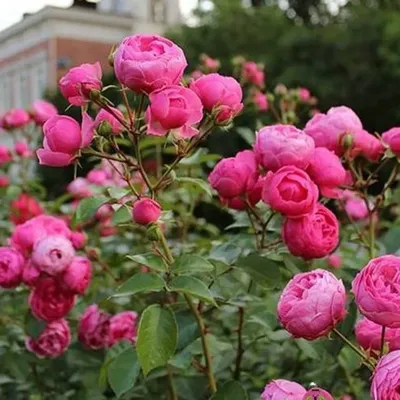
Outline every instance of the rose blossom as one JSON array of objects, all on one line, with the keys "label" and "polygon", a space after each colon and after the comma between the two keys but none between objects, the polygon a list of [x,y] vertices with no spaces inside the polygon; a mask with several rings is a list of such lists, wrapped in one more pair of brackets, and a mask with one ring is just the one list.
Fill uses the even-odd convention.
[{"label": "rose blossom", "polygon": [[283,239],[289,250],[294,255],[300,257],[306,260],[325,257],[329,254],[338,246],[339,240],[339,223],[335,215],[322,204],[317,204],[313,212],[300,218],[287,218],[283,226],[282,233]]},{"label": "rose blossom", "polygon": [[28,195],[29,194],[22,193],[19,197],[11,202],[10,211],[10,220],[16,225],[21,224],[36,216],[43,214],[44,210],[43,209],[36,199]]},{"label": "rose blossom", "polygon": [[378,162],[384,152],[384,147],[380,140],[376,137],[365,130],[359,130],[353,134],[353,144],[350,153],[350,157],[354,158],[360,155],[369,160],[373,162]]},{"label": "rose blossom", "polygon": [[342,259],[340,255],[338,254],[332,254],[327,257],[328,264],[331,268],[338,269],[340,268],[342,263]]},{"label": "rose blossom", "polygon": [[268,100],[266,94],[263,93],[259,91],[256,91],[253,96],[252,98],[252,102],[255,104],[256,108],[260,111],[267,111],[268,109]]},{"label": "rose blossom", "polygon": [[89,181],[85,178],[79,177],[75,179],[67,186],[67,190],[74,198],[79,199],[92,196],[93,194],[92,190],[89,187]]},{"label": "rose blossom", "polygon": [[132,213],[133,220],[137,223],[141,225],[147,225],[156,222],[160,218],[161,214],[161,207],[155,200],[148,198],[142,198],[134,203]]},{"label": "rose blossom", "polygon": [[234,78],[223,76],[214,72],[213,74],[205,75],[194,81],[190,85],[190,89],[194,91],[200,98],[206,111],[215,113],[216,122],[222,124],[229,122],[233,118],[243,109],[243,105],[242,101],[243,95],[242,89],[239,83]]},{"label": "rose blossom", "polygon": [[62,355],[67,349],[71,341],[71,335],[68,323],[65,319],[60,319],[49,323],[37,338],[27,337],[25,341],[26,348],[30,351],[34,353],[39,357],[44,357],[53,358]]},{"label": "rose blossom", "polygon": [[217,72],[220,67],[220,62],[216,59],[214,59],[205,54],[202,54],[200,57],[201,62],[206,69],[210,72]]},{"label": "rose blossom", "polygon": [[352,286],[352,290],[355,296],[355,300],[361,313],[369,319],[377,324],[392,328],[400,328],[400,299],[399,295],[400,279],[400,257],[392,255],[385,255],[370,260],[366,266],[359,272],[353,281]]},{"label": "rose blossom", "polygon": [[101,237],[107,237],[115,235],[117,233],[117,229],[110,218],[106,218],[106,219],[101,220],[99,226],[99,233]]},{"label": "rose blossom", "polygon": [[37,267],[30,261],[32,260],[28,260],[25,265],[23,269],[22,278],[22,282],[28,286],[34,286],[40,277],[41,273]]},{"label": "rose blossom", "polygon": [[8,147],[4,145],[0,145],[0,165],[2,165],[10,162],[12,159],[11,153]]},{"label": "rose blossom", "polygon": [[265,203],[269,204],[271,208],[289,217],[295,218],[305,216],[313,211],[318,199],[318,188],[311,180],[307,173],[294,166],[286,166],[281,168],[275,173],[270,172],[267,176],[262,194],[262,198]]},{"label": "rose blossom", "polygon": [[311,97],[311,93],[310,92],[307,88],[302,87],[300,88],[299,89],[299,97],[301,101],[305,103],[309,101]]},{"label": "rose blossom", "polygon": [[126,311],[118,314],[110,318],[109,337],[109,346],[111,346],[118,342],[122,340],[128,340],[132,342],[136,340],[137,333],[137,329],[136,324],[138,316],[135,312]]},{"label": "rose blossom", "polygon": [[72,232],[71,235],[70,239],[75,249],[80,249],[84,247],[87,241],[87,235],[83,232]]},{"label": "rose blossom", "polygon": [[95,64],[84,64],[70,69],[59,81],[59,87],[62,94],[68,101],[71,104],[77,106],[83,106],[89,98],[90,90],[101,90],[102,86],[102,71],[100,63],[96,62]]},{"label": "rose blossom", "polygon": [[10,183],[10,182],[9,178],[5,175],[0,175],[0,188],[8,187]]},{"label": "rose blossom", "polygon": [[77,294],[83,295],[89,285],[92,275],[92,266],[90,261],[85,257],[75,257],[65,270],[62,279],[64,286],[70,291]]},{"label": "rose blossom", "polygon": [[302,131],[291,125],[271,125],[263,128],[257,132],[254,149],[258,162],[266,169],[275,172],[280,168],[288,165],[297,167],[304,170],[309,164],[315,148],[313,139]]},{"label": "rose blossom", "polygon": [[312,388],[305,394],[302,400],[334,400],[334,399],[330,393],[320,388]]},{"label": "rose blossom", "polygon": [[35,284],[29,297],[29,303],[32,314],[37,318],[49,322],[56,320],[63,317],[70,312],[74,305],[75,299],[75,295],[68,291],[64,290],[59,282],[52,278],[40,278]]},{"label": "rose blossom", "polygon": [[263,71],[258,65],[258,64],[253,61],[249,61],[244,64],[242,73],[245,80],[257,86],[262,87],[264,86],[265,75]]},{"label": "rose blossom", "polygon": [[17,286],[21,283],[22,279],[22,275],[24,267],[25,261],[20,253],[14,249],[7,247],[0,247],[0,287],[8,289],[9,288],[13,288]]},{"label": "rose blossom", "polygon": [[78,339],[84,346],[90,349],[99,349],[107,346],[109,342],[110,315],[98,309],[98,305],[92,305],[87,307],[84,313],[79,320],[78,331]]},{"label": "rose blossom", "polygon": [[103,186],[109,182],[109,177],[107,171],[100,169],[97,168],[92,170],[88,173],[86,178],[88,182],[99,186]]},{"label": "rose blossom", "polygon": [[306,390],[298,383],[282,379],[278,379],[272,381],[266,385],[262,394],[261,397],[262,400],[303,400],[303,397],[306,392]]},{"label": "rose blossom", "polygon": [[152,92],[149,97],[150,104],[145,114],[148,128],[147,132],[152,135],[160,136],[164,136],[171,130],[179,136],[186,138],[191,138],[200,132],[192,126],[201,121],[203,114],[203,107],[201,101],[194,91],[184,87],[176,86],[167,86],[157,91]]},{"label": "rose blossom", "polygon": [[312,271],[298,274],[290,281],[284,289],[280,297],[277,310],[279,319],[284,328],[296,338],[303,338],[309,340],[313,340],[325,336],[345,317],[346,313],[345,305],[346,301],[346,292],[342,281],[337,279],[333,274],[325,270],[317,269]]},{"label": "rose blossom", "polygon": [[33,118],[37,124],[42,125],[50,118],[58,114],[58,111],[56,107],[51,103],[44,100],[35,100],[32,105],[32,114]]},{"label": "rose blossom", "polygon": [[345,196],[345,201],[344,205],[345,211],[350,218],[356,221],[363,220],[367,218],[369,214],[369,211],[367,205],[364,200],[358,197],[353,193],[347,190]]},{"label": "rose blossom", "polygon": [[396,350],[382,357],[375,368],[373,376],[370,394],[372,400],[397,400],[399,397],[400,375],[400,350]]},{"label": "rose blossom", "polygon": [[20,128],[26,125],[30,122],[30,117],[28,113],[28,112],[21,108],[14,108],[10,110],[3,116],[3,122],[4,126],[8,129],[13,129]]},{"label": "rose blossom", "polygon": [[395,154],[396,156],[400,156],[400,127],[394,127],[387,131],[382,134],[382,141],[390,148],[391,152]]},{"label": "rose blossom", "polygon": [[143,92],[148,93],[166,86],[178,84],[182,77],[187,64],[183,50],[171,41],[163,37],[155,35],[147,35],[137,34],[124,39],[119,46],[115,54],[114,61],[115,74],[118,80],[133,91],[138,93]]},{"label": "rose blossom", "polygon": [[28,158],[33,154],[28,145],[25,141],[19,141],[15,143],[14,148],[15,153],[19,156],[23,158]]},{"label": "rose blossom", "polygon": [[[124,127],[122,123],[112,114],[105,109],[101,109],[97,115],[94,121],[94,125],[97,130],[101,125],[106,124],[112,134],[119,134],[124,131]],[[112,107],[109,108],[114,112],[114,114],[118,116],[120,120],[124,121],[124,115],[119,109]]]}]

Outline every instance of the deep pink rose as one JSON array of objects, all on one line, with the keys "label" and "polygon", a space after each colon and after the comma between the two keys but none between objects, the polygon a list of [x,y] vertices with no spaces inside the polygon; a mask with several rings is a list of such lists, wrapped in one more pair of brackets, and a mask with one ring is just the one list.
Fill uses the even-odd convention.
[{"label": "deep pink rose", "polygon": [[160,90],[152,92],[149,97],[150,104],[146,112],[147,128],[147,132],[152,135],[160,136],[164,136],[171,130],[180,137],[191,138],[200,132],[192,126],[201,121],[203,114],[203,107],[201,101],[195,92],[182,86],[178,86],[174,85],[165,87]]},{"label": "deep pink rose", "polygon": [[299,96],[300,100],[304,103],[306,103],[310,100],[311,96],[311,94],[309,90],[306,88],[302,87],[300,88],[299,89]]},{"label": "deep pink rose", "polygon": [[267,176],[262,194],[262,198],[265,203],[269,204],[271,208],[289,217],[295,218],[305,216],[313,211],[318,199],[318,188],[311,180],[306,172],[294,166],[286,166],[281,168],[275,173],[270,172]]},{"label": "deep pink rose", "polygon": [[62,277],[62,281],[67,290],[77,294],[83,295],[89,285],[92,275],[92,266],[90,261],[85,257],[79,257],[74,258],[72,262],[66,268]]},{"label": "deep pink rose", "polygon": [[57,280],[50,278],[40,278],[35,284],[29,298],[29,303],[32,314],[37,318],[49,322],[62,318],[72,310],[75,300],[75,294],[65,290]]},{"label": "deep pink rose", "polygon": [[400,127],[394,127],[387,131],[382,134],[382,140],[390,149],[396,156],[400,156]]},{"label": "deep pink rose", "polygon": [[147,35],[137,34],[124,39],[119,46],[115,54],[114,63],[115,73],[118,79],[121,83],[137,93],[143,92],[148,93],[166,86],[178,84],[182,77],[187,64],[185,56],[181,48],[169,40],[163,37],[155,35]]},{"label": "deep pink rose", "polygon": [[353,142],[350,154],[351,157],[354,158],[358,156],[362,156],[367,159],[373,162],[377,162],[383,155],[385,149],[380,139],[365,130],[359,130],[353,134]]},{"label": "deep pink rose", "polygon": [[27,158],[31,157],[33,153],[30,149],[28,145],[25,141],[17,141],[14,146],[14,150],[16,154],[23,158]]},{"label": "deep pink rose", "polygon": [[90,349],[98,349],[106,347],[109,342],[110,315],[98,309],[98,305],[92,305],[87,307],[79,322],[78,331],[78,339],[84,346]]},{"label": "deep pink rose", "polygon": [[303,338],[309,340],[313,340],[327,335],[346,315],[346,291],[342,281],[337,279],[333,274],[325,270],[317,269],[313,271],[297,274],[287,285],[281,294],[278,305],[278,317],[284,328],[296,338]]},{"label": "deep pink rose", "polygon": [[43,214],[44,210],[38,201],[34,198],[23,192],[20,196],[11,202],[10,211],[10,220],[16,225],[22,224],[32,218]]},{"label": "deep pink rose", "polygon": [[265,76],[264,71],[260,68],[258,64],[253,61],[248,61],[250,62],[246,62],[243,66],[243,72],[242,70],[243,77],[246,81],[260,87],[263,87],[264,85]]},{"label": "deep pink rose", "polygon": [[37,338],[27,337],[25,341],[26,348],[30,351],[36,354],[40,358],[44,357],[53,358],[60,356],[66,351],[71,341],[71,334],[68,322],[64,319],[60,319],[49,323]]},{"label": "deep pink rose", "polygon": [[0,165],[2,165],[10,162],[11,160],[12,162],[12,158],[10,150],[7,146],[3,145],[0,145]]},{"label": "deep pink rose", "polygon": [[80,249],[84,247],[87,241],[87,235],[83,232],[72,232],[71,235],[70,239],[75,249]]},{"label": "deep pink rose", "polygon": [[255,104],[256,108],[260,111],[267,111],[269,106],[268,103],[267,95],[259,91],[256,91],[253,96],[252,98],[252,102]]},{"label": "deep pink rose", "polygon": [[338,254],[332,254],[327,257],[328,264],[331,268],[338,269],[341,267],[342,261],[342,257]]},{"label": "deep pink rose", "polygon": [[342,155],[344,151],[341,141],[343,136],[346,134],[354,134],[362,129],[362,124],[360,120],[353,110],[344,106],[332,107],[327,114],[319,113],[315,115],[306,125],[304,131],[314,139],[316,147],[325,147],[338,155]]},{"label": "deep pink rose", "polygon": [[223,159],[216,164],[208,179],[210,184],[218,193],[223,199],[230,199],[244,196],[254,188],[258,180],[257,165],[255,155],[252,151],[248,150],[240,152],[234,157]]},{"label": "deep pink rose", "polygon": [[79,199],[92,196],[93,194],[92,190],[89,187],[89,183],[88,179],[80,177],[79,177],[75,179],[67,186],[67,190],[74,198]]},{"label": "deep pink rose", "polygon": [[352,290],[355,296],[355,300],[361,313],[369,319],[377,324],[392,328],[400,328],[400,298],[399,294],[400,280],[400,257],[392,255],[385,255],[373,259],[358,273],[352,284]]},{"label": "deep pink rose", "polygon": [[272,381],[266,385],[262,394],[261,397],[262,400],[303,400],[303,397],[306,392],[306,390],[298,383],[282,379],[278,379]]},{"label": "deep pink rose", "polygon": [[396,350],[382,357],[376,367],[373,374],[370,394],[372,400],[398,400],[400,397],[399,391],[400,383],[400,350]]},{"label": "deep pink rose", "polygon": [[6,129],[13,129],[20,128],[26,125],[30,122],[30,117],[28,113],[28,112],[21,108],[16,108],[9,110],[3,117],[3,123]]},{"label": "deep pink rose", "polygon": [[32,108],[32,112],[33,118],[38,125],[42,125],[50,118],[58,114],[58,111],[56,107],[51,103],[44,100],[38,100],[34,101],[31,108]]},{"label": "deep pink rose", "polygon": [[122,340],[127,340],[133,342],[136,340],[137,332],[137,327],[136,325],[138,316],[136,312],[126,311],[115,315],[110,319],[109,336],[109,346],[111,346],[118,342]]},{"label": "deep pink rose", "polygon": [[254,149],[258,162],[266,169],[274,172],[284,166],[294,166],[304,170],[307,167],[313,154],[315,148],[313,139],[302,131],[291,125],[273,125],[262,128],[257,134]]},{"label": "deep pink rose", "polygon": [[214,72],[213,74],[206,75],[194,81],[190,84],[190,88],[198,95],[201,100],[206,111],[215,113],[216,122],[223,124],[228,122],[238,114],[243,108],[242,100],[243,94],[241,86],[234,78],[223,76]]},{"label": "deep pink rose", "polygon": [[[119,134],[124,131],[124,127],[120,121],[112,114],[105,109],[101,109],[95,118],[94,125],[97,130],[101,124],[107,124],[112,134]],[[124,116],[122,112],[118,109],[113,107],[110,107],[117,116],[118,116],[120,120],[124,121]]]},{"label": "deep pink rose", "polygon": [[28,260],[25,265],[23,270],[22,277],[22,282],[25,284],[30,287],[35,285],[38,280],[40,277],[41,273],[39,269],[29,260]]},{"label": "deep pink rose", "polygon": [[13,288],[17,286],[21,283],[22,279],[22,275],[24,267],[25,261],[22,255],[17,251],[11,248],[7,247],[0,247],[0,287],[8,289],[9,288]]},{"label": "deep pink rose", "polygon": [[330,393],[323,389],[319,388],[312,388],[305,394],[302,400],[334,400],[334,399]]},{"label": "deep pink rose", "polygon": [[156,222],[160,218],[161,214],[161,206],[155,200],[148,198],[142,198],[134,203],[132,213],[133,220],[137,223],[141,225],[147,225]]},{"label": "deep pink rose", "polygon": [[283,226],[282,233],[283,239],[289,250],[292,254],[307,260],[315,258],[321,258],[326,256],[332,252],[339,244],[339,223],[335,215],[322,204],[317,204],[313,212],[300,218],[287,218]]},{"label": "deep pink rose", "polygon": [[68,101],[71,104],[77,106],[82,106],[89,98],[90,90],[101,90],[102,86],[102,71],[100,63],[96,62],[95,64],[84,64],[70,69],[59,81],[59,87],[62,94]]},{"label": "deep pink rose", "polygon": [[9,186],[10,182],[9,178],[5,175],[0,175],[0,188],[4,188]]}]

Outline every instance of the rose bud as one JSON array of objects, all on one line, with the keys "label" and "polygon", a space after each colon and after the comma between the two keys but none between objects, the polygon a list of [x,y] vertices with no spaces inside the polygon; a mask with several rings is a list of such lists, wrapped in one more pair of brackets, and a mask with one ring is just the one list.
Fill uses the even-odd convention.
[{"label": "rose bud", "polygon": [[253,94],[252,99],[252,101],[253,103],[256,107],[258,111],[267,111],[269,107],[268,102],[267,95],[259,91],[257,91]]},{"label": "rose bud", "polygon": [[138,315],[134,312],[126,311],[118,314],[110,318],[109,337],[109,346],[111,346],[118,342],[122,340],[127,340],[133,342],[136,340],[137,332],[137,326],[136,326]]},{"label": "rose bud", "polygon": [[22,224],[27,221],[36,216],[43,214],[44,210],[43,209],[36,199],[28,195],[29,194],[22,193],[19,197],[11,202],[10,213],[10,220],[16,225]]},{"label": "rose bud", "polygon": [[350,218],[356,221],[362,220],[366,219],[369,215],[369,211],[367,205],[364,200],[358,197],[354,194],[353,194],[349,196],[348,196],[346,201],[344,205],[345,211]]},{"label": "rose bud", "polygon": [[143,92],[148,93],[166,86],[178,84],[183,76],[184,71],[187,66],[187,62],[184,53],[181,48],[169,40],[163,37],[155,35],[144,35],[139,34],[124,38],[116,51],[114,59],[114,68],[116,76],[120,83],[126,86],[135,92],[139,93]]},{"label": "rose bud", "polygon": [[29,260],[30,261],[27,261],[24,268],[23,269],[22,278],[22,282],[29,287],[34,286],[40,277],[41,273],[39,269]]},{"label": "rose bud", "polygon": [[6,113],[3,118],[3,123],[6,129],[13,129],[20,128],[26,125],[30,122],[30,117],[28,113],[28,112],[21,108],[14,108],[6,112]]},{"label": "rose bud", "polygon": [[110,315],[109,314],[99,310],[97,305],[88,306],[79,321],[78,330],[78,339],[86,348],[93,349],[98,349],[106,347],[109,342]]},{"label": "rose bud", "polygon": [[32,156],[32,154],[33,154],[28,145],[25,141],[19,141],[15,143],[14,148],[15,153],[22,158],[28,158]]},{"label": "rose bud", "polygon": [[260,68],[258,64],[253,61],[249,61],[244,64],[242,74],[244,79],[248,82],[257,86],[262,87],[264,86],[265,76],[265,75],[264,71]]},{"label": "rose bud", "polygon": [[321,204],[317,204],[313,212],[301,218],[287,218],[283,226],[282,233],[283,239],[289,250],[294,255],[300,257],[306,260],[324,257],[333,252],[339,243],[339,223],[335,215],[331,211]]},{"label": "rose bud", "polygon": [[254,149],[258,162],[266,169],[274,172],[284,166],[294,166],[304,170],[308,166],[315,148],[313,139],[302,131],[291,125],[271,125],[263,128],[257,132]]},{"label": "rose bud", "polygon": [[338,254],[332,254],[327,257],[327,259],[329,267],[333,268],[334,269],[338,269],[340,268],[342,263],[342,259],[340,255]]},{"label": "rose bud", "polygon": [[301,102],[306,103],[310,100],[311,96],[311,94],[309,90],[306,88],[303,87],[299,88],[299,98]]},{"label": "rose bud", "polygon": [[12,161],[12,158],[10,150],[7,146],[3,145],[0,145],[0,165],[6,164]]},{"label": "rose bud", "polygon": [[353,143],[352,148],[350,152],[350,157],[354,158],[358,156],[362,156],[372,162],[377,162],[383,155],[385,149],[380,139],[379,139],[365,130],[360,130],[355,132],[353,136]]},{"label": "rose bud", "polygon": [[243,102],[242,104],[243,94],[242,89],[239,83],[234,78],[223,76],[214,72],[213,74],[206,75],[192,82],[189,88],[194,91],[202,101],[205,110],[216,115],[215,116],[216,122],[220,124],[225,124],[230,122],[234,117],[240,113],[243,108]]},{"label": "rose bud", "polygon": [[[101,125],[107,124],[107,128],[109,128],[109,132],[116,135],[122,133],[125,129],[121,122],[112,114],[105,109],[101,109],[97,115],[94,121],[94,125],[97,130]],[[124,115],[119,109],[112,107],[109,108],[121,119],[119,120],[124,120]]]},{"label": "rose bud", "polygon": [[87,235],[83,232],[73,232],[71,233],[71,237],[70,239],[74,248],[77,249],[82,249],[85,245],[87,241]]},{"label": "rose bud", "polygon": [[92,275],[92,266],[90,261],[85,257],[75,257],[71,263],[67,267],[61,279],[66,289],[76,294],[83,295],[89,285]]},{"label": "rose bud", "polygon": [[10,181],[8,177],[5,175],[0,175],[0,188],[4,188],[9,186],[10,185]]},{"label": "rose bud", "polygon": [[394,400],[399,397],[400,375],[400,350],[396,350],[382,357],[378,363],[374,371],[370,393],[372,400]]},{"label": "rose bud", "polygon": [[89,183],[89,182],[86,178],[78,177],[79,178],[75,178],[67,187],[67,190],[74,198],[79,199],[92,196],[93,194],[92,190],[88,187]]},{"label": "rose bud", "polygon": [[400,127],[394,127],[387,131],[382,134],[382,141],[388,146],[392,153],[399,157],[400,155]]},{"label": "rose bud", "polygon": [[383,326],[393,328],[400,328],[400,298],[398,288],[400,284],[400,257],[392,255],[385,255],[370,260],[366,266],[359,272],[353,281],[352,288],[357,306],[362,314],[372,321]]},{"label": "rose bud", "polygon": [[102,86],[102,71],[100,63],[96,62],[95,64],[84,64],[70,69],[65,76],[62,77],[59,82],[59,87],[62,94],[68,101],[71,104],[77,106],[83,106],[88,101],[91,90],[101,90]]},{"label": "rose bud", "polygon": [[143,198],[137,201],[133,204],[132,217],[135,222],[141,225],[147,225],[156,222],[160,218],[161,214],[161,207],[155,200],[148,198]]},{"label": "rose bud", "polygon": [[263,392],[261,396],[261,400],[303,400],[303,397],[306,392],[306,390],[298,383],[282,379],[278,379],[272,381],[266,385]]},{"label": "rose bud", "polygon": [[346,292],[342,281],[337,279],[332,273],[319,269],[313,271],[297,274],[287,285],[284,289],[280,297],[277,310],[279,319],[284,328],[296,338],[303,338],[309,340],[313,340],[328,335],[335,326],[345,317],[346,313],[345,305],[346,301]]},{"label": "rose bud", "polygon": [[22,279],[22,275],[24,267],[25,261],[23,257],[17,250],[7,247],[0,247],[0,287],[5,288],[12,288],[16,287],[21,283]]},{"label": "rose bud", "polygon": [[72,310],[75,300],[75,295],[63,289],[60,283],[52,278],[40,278],[36,283],[29,297],[29,303],[32,314],[37,318],[49,322],[62,318]]},{"label": "rose bud", "polygon": [[101,237],[109,237],[115,235],[118,231],[116,227],[113,223],[111,217],[109,217],[101,220],[99,226],[99,233]]},{"label": "rose bud", "polygon": [[31,110],[34,121],[39,125],[43,125],[47,120],[54,116],[58,114],[58,110],[57,109],[52,103],[42,100],[37,100],[33,102],[32,106],[32,110]]},{"label": "rose bud", "polygon": [[106,185],[109,181],[109,176],[106,170],[96,168],[92,170],[88,173],[86,178],[89,183],[100,186]]},{"label": "rose bud", "polygon": [[275,173],[270,172],[267,176],[262,195],[262,200],[273,209],[289,217],[295,218],[304,216],[312,212],[316,205],[318,198],[318,188],[310,178],[306,172],[294,166],[286,166],[281,168]]},{"label": "rose bud", "polygon": [[62,355],[67,349],[71,341],[71,334],[68,322],[64,319],[60,319],[49,323],[37,338],[27,337],[25,341],[26,348],[41,358],[45,357],[50,358],[54,358]]},{"label": "rose bud", "polygon": [[334,399],[330,393],[320,388],[312,388],[305,394],[302,400],[334,400]]}]

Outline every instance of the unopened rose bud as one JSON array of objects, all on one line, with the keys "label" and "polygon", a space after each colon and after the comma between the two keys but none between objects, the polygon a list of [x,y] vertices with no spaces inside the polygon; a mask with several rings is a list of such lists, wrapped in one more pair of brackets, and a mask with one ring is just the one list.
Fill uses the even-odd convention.
[{"label": "unopened rose bud", "polygon": [[101,94],[100,90],[96,89],[91,89],[89,95],[90,100],[95,101],[97,101],[101,99]]},{"label": "unopened rose bud", "polygon": [[353,136],[350,134],[346,134],[343,138],[343,146],[347,151],[347,149],[351,149],[353,144]]},{"label": "unopened rose bud", "polygon": [[161,214],[161,206],[154,200],[150,198],[143,198],[135,202],[133,206],[132,214],[133,220],[137,223],[141,225],[148,225],[153,223],[157,221]]},{"label": "unopened rose bud", "polygon": [[147,230],[147,236],[150,241],[159,241],[161,237],[161,234],[158,226],[156,225],[150,225]]},{"label": "unopened rose bud", "polygon": [[288,91],[287,87],[283,84],[278,84],[275,88],[274,90],[275,94],[279,95],[283,95],[287,93]]},{"label": "unopened rose bud", "polygon": [[268,102],[273,102],[275,99],[275,97],[273,93],[268,92],[267,95]]},{"label": "unopened rose bud", "polygon": [[112,133],[112,128],[109,122],[104,120],[99,125],[97,129],[97,132],[100,136],[107,137]]},{"label": "unopened rose bud", "polygon": [[90,261],[96,261],[100,258],[101,252],[99,249],[91,247],[86,247],[85,251]]}]

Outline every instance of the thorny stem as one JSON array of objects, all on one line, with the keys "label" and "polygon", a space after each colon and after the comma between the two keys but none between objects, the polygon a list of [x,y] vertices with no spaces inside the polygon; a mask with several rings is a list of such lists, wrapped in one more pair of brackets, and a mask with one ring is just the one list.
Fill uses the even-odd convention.
[{"label": "thorny stem", "polygon": [[242,334],[243,336],[244,314],[244,309],[243,307],[239,307],[239,321],[237,330],[238,336],[238,345],[236,359],[235,369],[234,374],[233,376],[235,380],[240,380],[241,370],[241,364],[244,352],[243,345],[243,339]]}]

